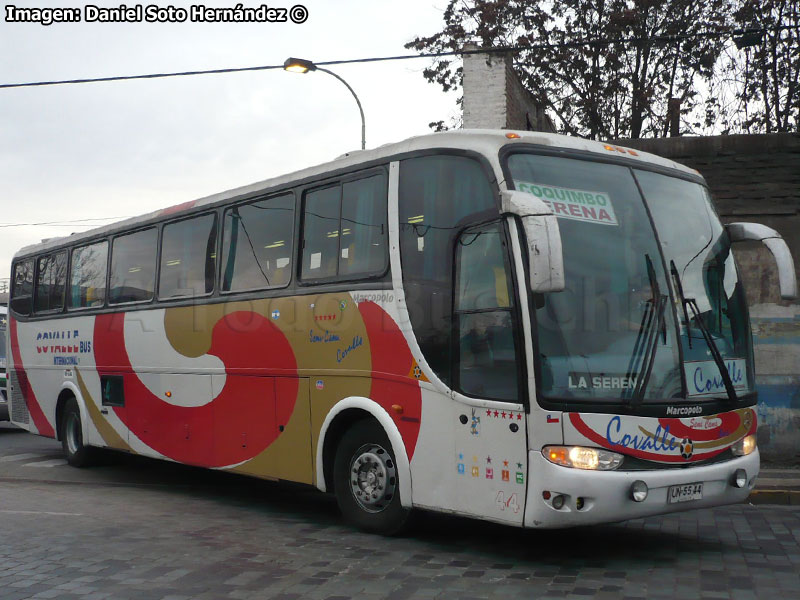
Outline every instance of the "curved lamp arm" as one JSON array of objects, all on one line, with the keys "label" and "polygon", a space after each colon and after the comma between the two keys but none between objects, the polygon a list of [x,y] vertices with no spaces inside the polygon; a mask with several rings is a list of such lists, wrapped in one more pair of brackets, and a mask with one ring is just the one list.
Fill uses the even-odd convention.
[{"label": "curved lamp arm", "polygon": [[361,149],[365,150],[365,117],[361,103],[355,92],[349,84],[341,77],[335,73],[327,69],[320,67],[316,67],[316,70],[324,72],[334,77],[344,84],[351,93],[356,101],[360,112],[362,128],[361,129]]}]

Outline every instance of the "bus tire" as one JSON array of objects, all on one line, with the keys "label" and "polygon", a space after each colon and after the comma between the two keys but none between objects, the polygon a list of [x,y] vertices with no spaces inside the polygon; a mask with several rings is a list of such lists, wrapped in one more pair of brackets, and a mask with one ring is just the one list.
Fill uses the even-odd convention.
[{"label": "bus tire", "polygon": [[77,402],[74,398],[69,398],[66,402],[62,415],[60,429],[61,427],[60,435],[63,451],[67,461],[71,466],[78,467],[83,467],[88,466],[92,463],[93,455],[93,449],[83,443],[82,426],[79,408]]},{"label": "bus tire", "polygon": [[402,531],[408,520],[410,511],[402,506],[394,453],[385,432],[374,420],[367,419],[355,423],[343,436],[336,450],[333,473],[335,493],[338,505],[346,521],[364,531],[386,535],[394,535]]}]

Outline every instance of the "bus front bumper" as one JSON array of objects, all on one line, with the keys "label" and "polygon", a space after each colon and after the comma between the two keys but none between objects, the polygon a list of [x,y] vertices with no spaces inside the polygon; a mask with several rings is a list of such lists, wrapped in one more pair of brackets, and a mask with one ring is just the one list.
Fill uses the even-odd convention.
[{"label": "bus front bumper", "polygon": [[[528,491],[524,527],[554,528],[622,521],[654,515],[742,502],[747,498],[755,483],[760,463],[758,449],[749,455],[705,466],[636,471],[589,471],[555,465],[544,458],[540,451],[529,451]],[[697,486],[692,486],[692,500],[677,502],[668,502],[669,487],[702,483],[702,498],[697,498]],[[636,502],[632,496],[632,487],[635,481],[643,481],[647,488],[646,499]],[[736,472],[740,469],[746,473],[746,484],[740,488],[735,485]],[[563,496],[563,506],[556,508],[553,504],[557,496]]]}]

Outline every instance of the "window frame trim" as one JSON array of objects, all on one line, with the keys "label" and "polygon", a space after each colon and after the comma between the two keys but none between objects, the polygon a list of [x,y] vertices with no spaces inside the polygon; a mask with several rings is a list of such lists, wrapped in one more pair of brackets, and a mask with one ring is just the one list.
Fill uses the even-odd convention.
[{"label": "window frame trim", "polygon": [[[67,247],[61,247],[45,253],[34,256],[34,279],[32,297],[31,315],[42,316],[54,315],[65,312],[66,308],[66,292],[67,284],[66,277],[69,273],[69,253]],[[60,308],[41,310],[36,310],[37,294],[39,286],[40,261],[45,258],[52,257],[62,253],[65,255],[65,270],[66,268],[64,288],[62,295],[62,304]]]},{"label": "window frame trim", "polygon": [[[105,307],[113,308],[111,307],[142,306],[148,304],[154,304],[157,299],[157,285],[159,276],[160,250],[161,229],[164,223],[157,223],[134,229],[120,232],[108,237],[111,241],[111,255],[108,261],[108,275],[107,280],[108,292]],[[114,247],[117,239],[145,231],[152,229],[156,229],[156,247],[154,271],[154,284],[152,297],[144,300],[136,300],[124,302],[111,302],[111,280],[113,263]]]},{"label": "window frame trim", "polygon": [[[452,262],[452,271],[453,291],[451,297],[451,383],[449,387],[456,393],[473,400],[485,400],[513,405],[522,405],[527,413],[530,409],[527,381],[527,366],[525,355],[524,333],[522,323],[521,308],[516,296],[519,291],[521,281],[518,276],[512,254],[513,248],[508,224],[503,214],[500,214],[494,219],[472,223],[459,229],[456,240],[460,239],[465,232],[497,224],[504,248],[503,258],[509,277],[510,295],[509,300],[511,304],[509,307],[497,307],[482,309],[456,310],[456,301],[458,290],[458,243],[454,244]],[[462,390],[459,366],[460,362],[460,335],[459,316],[465,314],[478,314],[504,312],[510,313],[514,345],[516,368],[517,398],[511,400],[492,397],[487,395],[477,396]],[[528,293],[526,288],[522,293]]]},{"label": "window frame trim", "polygon": [[106,261],[104,279],[105,277],[105,292],[102,305],[92,306],[70,307],[69,300],[72,294],[67,294],[66,303],[66,312],[70,313],[77,312],[82,312],[93,309],[101,309],[108,306],[110,272],[109,274],[110,264],[110,252],[111,244],[109,238],[102,238],[85,244],[68,247],[69,252],[68,257],[69,261],[68,266],[68,275],[67,288],[71,289],[72,283],[71,279],[73,263],[73,255],[75,251],[92,246],[104,243],[106,244]]},{"label": "window frame trim", "polygon": [[219,256],[220,242],[219,212],[216,208],[210,210],[202,211],[181,216],[175,219],[161,222],[158,227],[158,237],[156,259],[156,266],[154,290],[154,302],[170,302],[195,298],[206,298],[214,295],[218,286],[219,262],[218,257],[215,261],[212,290],[202,294],[186,294],[178,296],[161,297],[161,278],[162,254],[164,235],[164,229],[169,226],[174,224],[204,217],[210,215],[214,215],[215,236],[214,234],[216,255]]},{"label": "window frame trim", "polygon": [[[11,270],[11,277],[9,288],[9,293],[8,310],[16,315],[28,318],[33,317],[35,278],[36,261],[38,254],[17,259],[12,261]],[[16,278],[15,274],[17,266],[28,261],[31,262],[30,272],[32,273],[31,290],[29,294],[21,296],[17,296],[14,292]],[[26,314],[20,313],[13,308],[13,301],[19,297],[29,299],[29,309]]]},{"label": "window frame trim", "polygon": [[[385,277],[390,268],[389,229],[389,217],[388,213],[389,195],[389,176],[388,165],[379,165],[365,169],[350,172],[342,176],[314,182],[309,185],[297,187],[300,198],[300,210],[297,211],[299,220],[299,230],[296,255],[298,259],[295,272],[298,289],[319,285],[374,280]],[[383,178],[385,193],[384,211],[386,227],[384,249],[384,264],[382,269],[343,277],[338,274],[341,249],[339,236],[336,265],[337,274],[333,276],[308,279],[302,277],[305,225],[306,195],[311,192],[338,186],[340,190],[339,201],[339,227],[341,231],[343,196],[343,188],[345,184],[369,178],[379,174]]]},{"label": "window frame trim", "polygon": [[289,278],[284,285],[263,286],[232,290],[223,290],[223,263],[221,254],[225,243],[225,221],[227,213],[239,207],[277,198],[291,196],[293,205],[292,210],[292,233],[291,258],[294,263],[297,256],[297,219],[298,213],[296,188],[289,188],[282,191],[244,200],[221,207],[221,226],[219,231],[220,241],[218,252],[220,259],[217,266],[217,287],[219,295],[227,297],[231,295],[248,293],[266,290],[274,290],[285,289],[293,283],[295,274],[295,264],[291,265]]}]

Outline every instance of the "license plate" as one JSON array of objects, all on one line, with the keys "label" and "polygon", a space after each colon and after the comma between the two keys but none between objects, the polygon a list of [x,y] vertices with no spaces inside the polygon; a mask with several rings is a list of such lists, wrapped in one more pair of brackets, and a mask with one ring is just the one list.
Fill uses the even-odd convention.
[{"label": "license plate", "polygon": [[702,499],[703,495],[703,483],[699,482],[695,483],[671,486],[668,489],[668,503],[677,503],[698,500]]}]

